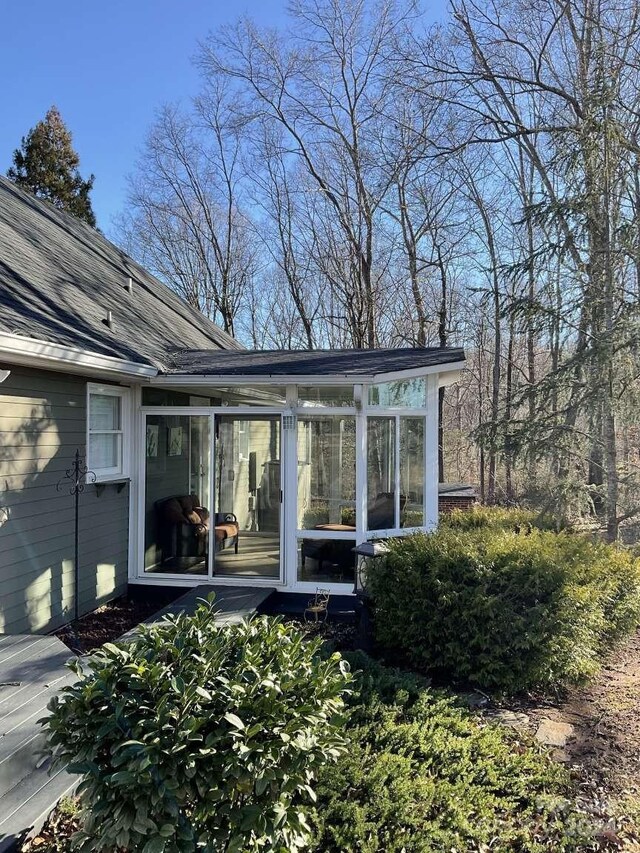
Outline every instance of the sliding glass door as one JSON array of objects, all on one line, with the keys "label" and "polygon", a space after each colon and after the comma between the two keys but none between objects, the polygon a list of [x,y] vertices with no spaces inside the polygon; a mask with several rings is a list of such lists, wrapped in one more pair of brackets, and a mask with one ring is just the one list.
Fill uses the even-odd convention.
[{"label": "sliding glass door", "polygon": [[279,415],[247,415],[167,413],[146,412],[145,432],[144,489],[141,504],[141,518],[145,576],[154,573],[178,575],[212,576],[239,580],[278,580],[280,576],[281,532],[281,423]]}]

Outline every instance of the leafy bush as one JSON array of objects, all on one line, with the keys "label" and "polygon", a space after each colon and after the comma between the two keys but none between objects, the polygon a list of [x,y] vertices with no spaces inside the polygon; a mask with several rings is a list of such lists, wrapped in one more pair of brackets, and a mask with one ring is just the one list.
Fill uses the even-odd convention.
[{"label": "leafy bush", "polygon": [[462,530],[472,530],[480,528],[489,528],[495,530],[504,530],[524,532],[528,532],[535,528],[545,530],[556,530],[556,523],[552,517],[526,509],[518,508],[488,507],[476,504],[473,508],[466,510],[454,510],[441,516],[440,526]]},{"label": "leafy bush", "polygon": [[214,625],[214,604],[200,604],[194,616],[169,617],[165,624],[141,628],[140,635],[130,644],[107,644],[88,661],[71,664],[81,679],[52,700],[47,724],[55,760],[84,777],[81,787],[82,823],[80,851],[97,851],[118,849],[154,853],[203,850],[211,851],[294,851],[305,845],[308,829],[300,804],[314,799],[312,784],[318,768],[345,749],[342,695],[350,680],[348,668],[338,655],[322,658],[319,641],[305,641],[299,632],[277,620],[262,618],[220,629]]},{"label": "leafy bush", "polygon": [[356,514],[355,507],[346,506],[341,508],[341,524],[347,525],[356,526]]},{"label": "leafy bush", "polygon": [[401,654],[413,667],[509,692],[535,688],[555,688],[584,680],[598,668],[603,651],[637,624],[640,614],[640,562],[624,550],[596,542],[584,536],[533,530],[524,536],[487,525],[474,528],[444,526],[435,533],[394,540],[387,558],[374,564],[369,573],[369,587],[374,601],[377,638],[384,648]]},{"label": "leafy bush", "polygon": [[321,769],[317,786],[318,804],[312,819],[315,830],[314,850],[318,853],[432,853],[436,851],[496,851],[500,853],[566,852],[580,850],[591,834],[591,826],[572,808],[569,773],[542,754],[539,747],[505,727],[479,724],[469,712],[455,705],[453,699],[431,690],[421,678],[385,668],[360,654],[349,656],[354,669],[359,669],[359,690],[350,696],[351,711],[347,729],[352,742],[348,752],[338,763]]},{"label": "leafy bush", "polygon": [[311,504],[305,512],[303,516],[302,525],[303,529],[313,529],[319,524],[324,524],[329,522],[330,511],[328,502],[315,499],[311,501]]}]

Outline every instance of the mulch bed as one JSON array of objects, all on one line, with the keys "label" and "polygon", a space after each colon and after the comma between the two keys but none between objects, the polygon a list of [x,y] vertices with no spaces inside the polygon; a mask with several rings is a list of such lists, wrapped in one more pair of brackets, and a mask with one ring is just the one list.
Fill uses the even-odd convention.
[{"label": "mulch bed", "polygon": [[577,782],[579,792],[578,803],[602,825],[602,849],[640,852],[640,629],[612,651],[599,673],[585,686],[574,688],[556,701],[548,698],[529,697],[518,702],[512,701],[484,711],[488,716],[535,734],[543,723],[572,727],[566,743],[552,750],[552,756],[570,769]]},{"label": "mulch bed", "polygon": [[38,834],[24,843],[19,849],[23,853],[63,853],[68,853],[71,849],[71,836],[79,829],[78,814],[78,808],[75,799],[65,798],[60,802]]},{"label": "mulch bed", "polygon": [[306,622],[298,617],[287,617],[284,621],[295,626],[306,636],[312,638],[318,637],[329,644],[332,650],[342,652],[353,651],[357,644],[357,627],[352,621],[335,621],[331,620]]},{"label": "mulch bed", "polygon": [[56,636],[77,654],[85,654],[108,642],[114,641],[162,608],[162,604],[155,601],[151,602],[135,601],[125,596],[113,601],[77,620],[68,624],[56,632]]}]

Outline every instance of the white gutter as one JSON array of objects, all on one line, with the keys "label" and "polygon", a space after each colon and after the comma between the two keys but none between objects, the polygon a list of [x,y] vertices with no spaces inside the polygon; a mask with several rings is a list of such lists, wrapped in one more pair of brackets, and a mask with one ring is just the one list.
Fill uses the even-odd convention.
[{"label": "white gutter", "polygon": [[466,361],[458,361],[419,368],[412,368],[383,373],[364,375],[365,374],[297,375],[263,374],[258,375],[190,374],[160,374],[150,380],[152,385],[173,386],[202,386],[207,385],[219,387],[247,385],[252,386],[295,385],[337,386],[359,384],[374,384],[435,374],[443,374],[460,371],[466,367]]},{"label": "white gutter", "polygon": [[0,332],[0,355],[4,360],[13,364],[107,378],[148,380],[158,375],[158,370],[153,366],[105,355],[74,347],[44,341],[10,333]]}]

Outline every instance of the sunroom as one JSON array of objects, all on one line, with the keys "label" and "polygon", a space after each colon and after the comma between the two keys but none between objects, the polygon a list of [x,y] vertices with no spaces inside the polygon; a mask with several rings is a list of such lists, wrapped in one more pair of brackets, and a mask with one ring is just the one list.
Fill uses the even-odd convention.
[{"label": "sunroom", "polygon": [[134,485],[130,582],[186,586],[205,583],[272,587],[293,592],[308,592],[320,587],[342,594],[353,592],[357,559],[354,548],[362,543],[432,529],[438,521],[438,390],[458,379],[465,362],[462,349],[416,349],[303,351],[185,351],[177,355],[172,370],[156,377],[139,390],[135,414],[133,457],[139,467]]}]

